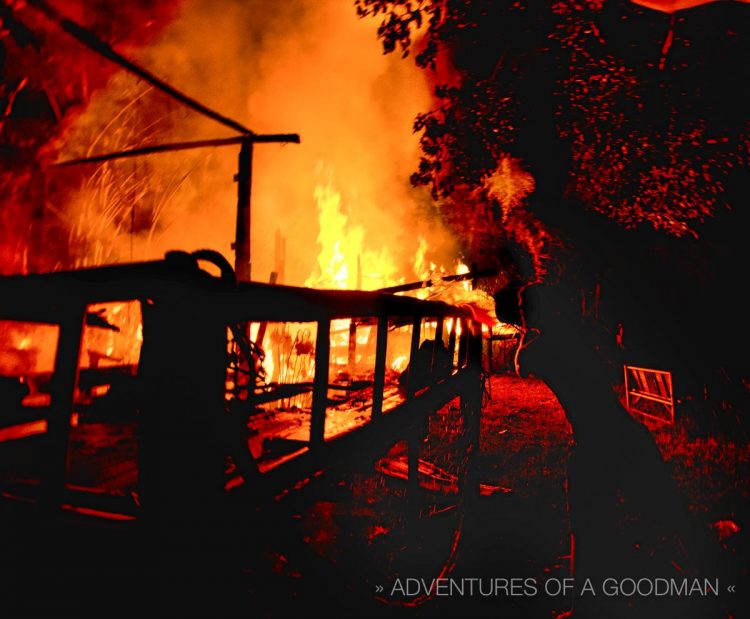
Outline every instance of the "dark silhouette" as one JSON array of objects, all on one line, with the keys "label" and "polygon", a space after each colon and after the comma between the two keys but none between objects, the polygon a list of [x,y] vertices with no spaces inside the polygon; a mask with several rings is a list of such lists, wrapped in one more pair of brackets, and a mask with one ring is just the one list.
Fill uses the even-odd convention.
[{"label": "dark silhouette", "polygon": [[[568,466],[568,495],[573,539],[573,572],[578,586],[590,578],[598,591],[605,578],[717,577],[705,561],[702,539],[692,528],[681,499],[649,431],[626,412],[611,387],[611,377],[607,367],[597,355],[578,316],[570,311],[571,303],[566,297],[571,290],[561,283],[556,286],[537,285],[527,288],[522,295],[526,325],[534,339],[519,355],[519,368],[541,377],[554,392],[564,409],[573,429],[575,442]],[[574,597],[574,617],[627,617],[636,612],[643,617],[707,617],[707,603],[685,598],[655,599],[600,597]]]},{"label": "dark silhouette", "polygon": [[[748,399],[740,384],[748,370],[737,257],[746,255],[747,213],[747,164],[741,163],[750,91],[736,92],[738,80],[746,81],[747,65],[731,60],[748,54],[750,12],[738,3],[712,3],[670,16],[618,0],[601,3],[552,3],[548,11],[524,2],[455,2],[448,13],[432,20],[437,2],[425,3],[419,15],[400,12],[390,0],[357,0],[362,12],[384,16],[381,32],[385,50],[410,50],[410,24],[428,19],[428,32],[414,49],[419,66],[437,66],[434,110],[417,117],[423,156],[412,182],[428,185],[444,200],[443,215],[462,241],[468,258],[500,262],[507,276],[495,296],[500,318],[527,327],[519,367],[543,378],[559,398],[574,431],[575,447],[569,466],[568,486],[576,577],[697,575],[716,578],[718,568],[704,542],[707,525],[687,516],[668,470],[647,430],[627,415],[612,388],[622,381],[622,363],[672,370],[678,392],[698,402],[712,377],[723,376],[701,407],[677,409],[705,434],[718,410],[742,411]],[[576,617],[716,617],[709,600],[600,598],[576,599]],[[506,155],[517,156],[536,184],[521,207],[511,208],[486,195],[486,182]],[[703,325],[719,320],[732,327],[733,338],[702,337]],[[745,436],[739,421],[728,431],[731,436]],[[627,334],[618,349],[618,329]]]}]

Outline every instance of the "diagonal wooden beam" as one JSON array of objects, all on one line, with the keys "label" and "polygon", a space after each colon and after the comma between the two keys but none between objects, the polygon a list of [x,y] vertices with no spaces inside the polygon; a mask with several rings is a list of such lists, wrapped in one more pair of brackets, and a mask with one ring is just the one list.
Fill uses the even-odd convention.
[{"label": "diagonal wooden beam", "polygon": [[242,134],[253,134],[251,130],[240,123],[212,109],[190,96],[175,88],[143,67],[119,53],[92,31],[71,20],[44,0],[28,0],[28,4],[41,12],[64,31],[95,52],[142,79],[169,96],[195,111],[217,122]]}]

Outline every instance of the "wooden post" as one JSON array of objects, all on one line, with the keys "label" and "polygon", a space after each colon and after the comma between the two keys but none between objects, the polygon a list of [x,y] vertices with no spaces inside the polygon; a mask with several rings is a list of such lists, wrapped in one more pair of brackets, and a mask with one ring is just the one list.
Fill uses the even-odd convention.
[{"label": "wooden post", "polygon": [[238,172],[234,179],[238,182],[235,240],[233,247],[235,251],[235,271],[239,281],[251,281],[251,205],[252,171],[253,139],[248,136],[242,143],[238,159]]},{"label": "wooden post", "polygon": [[356,342],[357,328],[356,321],[353,317],[350,321],[349,329],[348,350],[348,366],[349,372],[353,374],[356,367]]},{"label": "wooden post", "polygon": [[42,479],[43,493],[41,502],[44,509],[53,514],[60,508],[64,494],[67,472],[67,457],[70,422],[78,373],[80,349],[85,309],[79,306],[66,313],[60,325],[58,346],[55,363],[51,404],[47,418],[47,432],[45,438],[45,452],[44,475]]},{"label": "wooden post", "polygon": [[388,315],[382,315],[378,317],[377,328],[376,353],[373,386],[372,419],[378,418],[382,413],[385,377],[385,370],[387,349]]},{"label": "wooden post", "polygon": [[330,320],[320,320],[317,324],[315,359],[315,373],[313,389],[313,398],[310,428],[310,449],[314,452],[319,450],[324,442],[325,421],[328,397],[330,343]]},{"label": "wooden post", "polygon": [[235,251],[235,271],[237,275],[238,281],[250,281],[252,272],[251,263],[251,206],[253,145],[258,142],[263,143],[281,143],[292,142],[299,143],[299,136],[295,134],[250,134],[243,135],[238,160],[238,171],[235,178],[238,184],[237,214],[235,236],[235,241],[232,246]]}]

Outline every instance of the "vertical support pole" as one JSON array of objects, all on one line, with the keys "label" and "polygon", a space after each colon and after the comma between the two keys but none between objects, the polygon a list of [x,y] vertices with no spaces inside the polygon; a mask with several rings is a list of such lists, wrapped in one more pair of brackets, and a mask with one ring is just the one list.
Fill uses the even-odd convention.
[{"label": "vertical support pole", "polygon": [[322,447],[324,440],[325,419],[328,397],[330,342],[330,319],[324,319],[317,322],[317,329],[315,359],[315,374],[313,388],[313,398],[310,431],[310,447],[313,452],[317,451]]},{"label": "vertical support pole", "polygon": [[444,316],[438,316],[436,320],[436,324],[435,335],[436,340],[443,342],[445,345],[444,338],[444,334],[445,320]]},{"label": "vertical support pole", "polygon": [[376,352],[373,387],[372,420],[380,417],[382,413],[385,377],[385,371],[387,348],[388,320],[388,316],[383,314],[378,317],[377,328]]},{"label": "vertical support pole", "polygon": [[449,335],[449,339],[448,348],[451,362],[452,366],[456,357],[456,339],[457,327],[459,319],[456,315],[455,317],[454,315]]},{"label": "vertical support pole", "polygon": [[234,248],[235,252],[235,271],[239,281],[250,281],[251,277],[251,200],[253,141],[249,136],[242,143],[238,159],[238,171],[235,179],[238,184],[237,191],[237,213]]},{"label": "vertical support pole", "polygon": [[[416,500],[418,496],[419,486],[418,471],[419,453],[421,438],[421,427],[417,426],[416,429],[411,431],[408,441],[408,491],[412,498],[415,509],[419,509]],[[407,381],[407,397],[411,398],[416,390],[414,366],[418,361],[418,354],[421,332],[421,325],[422,321],[421,317],[415,317],[412,323],[412,328],[409,363],[409,375]]]},{"label": "vertical support pole", "polygon": [[349,372],[353,374],[356,366],[356,343],[357,328],[356,321],[353,317],[350,322],[349,328],[348,351],[348,366]]},{"label": "vertical support pole", "polygon": [[[223,507],[225,456],[227,445],[219,445],[209,438],[211,431],[223,423],[226,370],[227,322],[220,312],[203,310],[191,306],[187,299],[195,299],[195,289],[160,294],[154,305],[143,304],[144,343],[139,371],[139,383],[142,387],[142,406],[137,428],[139,456],[138,488],[142,495],[139,523],[164,567],[172,576],[160,584],[165,596],[177,602],[178,616],[185,616],[187,607],[204,617],[210,615],[210,605],[216,602],[204,585],[210,577],[221,583],[230,573],[213,558],[226,550],[230,523],[224,520]],[[236,444],[247,453],[247,446],[236,433]],[[249,487],[256,480],[245,477]]]},{"label": "vertical support pole", "polygon": [[77,307],[64,317],[60,327],[52,390],[52,400],[47,419],[47,432],[45,436],[45,455],[42,502],[42,507],[51,513],[57,510],[62,503],[67,473],[68,442],[71,417],[78,371],[81,338],[84,321],[84,307]]}]

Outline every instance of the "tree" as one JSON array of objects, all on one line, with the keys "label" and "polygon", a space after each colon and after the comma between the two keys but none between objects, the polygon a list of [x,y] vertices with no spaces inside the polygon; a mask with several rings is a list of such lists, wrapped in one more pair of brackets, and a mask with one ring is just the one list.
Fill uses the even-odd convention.
[{"label": "tree", "polygon": [[[522,324],[537,339],[520,353],[521,367],[542,377],[559,397],[574,430],[576,450],[569,467],[571,509],[578,576],[626,572],[667,575],[669,562],[681,562],[679,543],[693,547],[692,568],[701,571],[711,559],[695,550],[704,541],[693,533],[652,439],[621,407],[610,388],[621,373],[623,360],[673,370],[682,393],[697,397],[708,390],[715,398],[693,412],[706,430],[711,414],[722,420],[747,402],[747,351],[737,257],[744,254],[748,212],[741,207],[747,191],[750,90],[736,87],[750,82],[746,62],[750,48],[750,7],[735,3],[712,3],[676,13],[658,11],[621,0],[591,0],[545,3],[483,0],[355,0],[360,16],[378,17],[385,52],[411,53],[435,81],[434,108],[417,117],[414,129],[421,133],[422,159],[411,181],[431,187],[445,217],[474,261],[499,263],[506,273],[503,289],[495,291],[499,316]],[[650,530],[651,560],[632,550],[633,539],[643,537]],[[596,616],[617,616],[617,601],[606,608],[576,610]],[[704,335],[719,320],[729,328],[717,338]],[[624,351],[615,346],[616,325],[624,325]],[[645,614],[662,611],[645,605]],[[681,541],[665,542],[673,532]]]},{"label": "tree", "polygon": [[748,181],[748,117],[750,91],[736,87],[750,78],[744,59],[750,51],[750,9],[741,3],[711,3],[674,14],[656,12],[623,0],[564,2],[538,7],[532,3],[485,0],[356,0],[359,14],[381,18],[380,33],[386,52],[413,53],[435,82],[435,106],[415,119],[415,130],[421,133],[422,159],[411,181],[430,186],[447,222],[451,224],[473,261],[506,261],[510,244],[517,265],[500,264],[520,280],[553,282],[546,270],[572,278],[600,299],[597,323],[609,339],[616,325],[623,322],[632,352],[677,364],[685,380],[724,366],[735,382],[747,375],[742,346],[731,348],[719,341],[704,347],[684,346],[686,336],[721,316],[739,326],[741,304],[734,301],[736,253],[743,251],[747,212],[741,208]]}]

